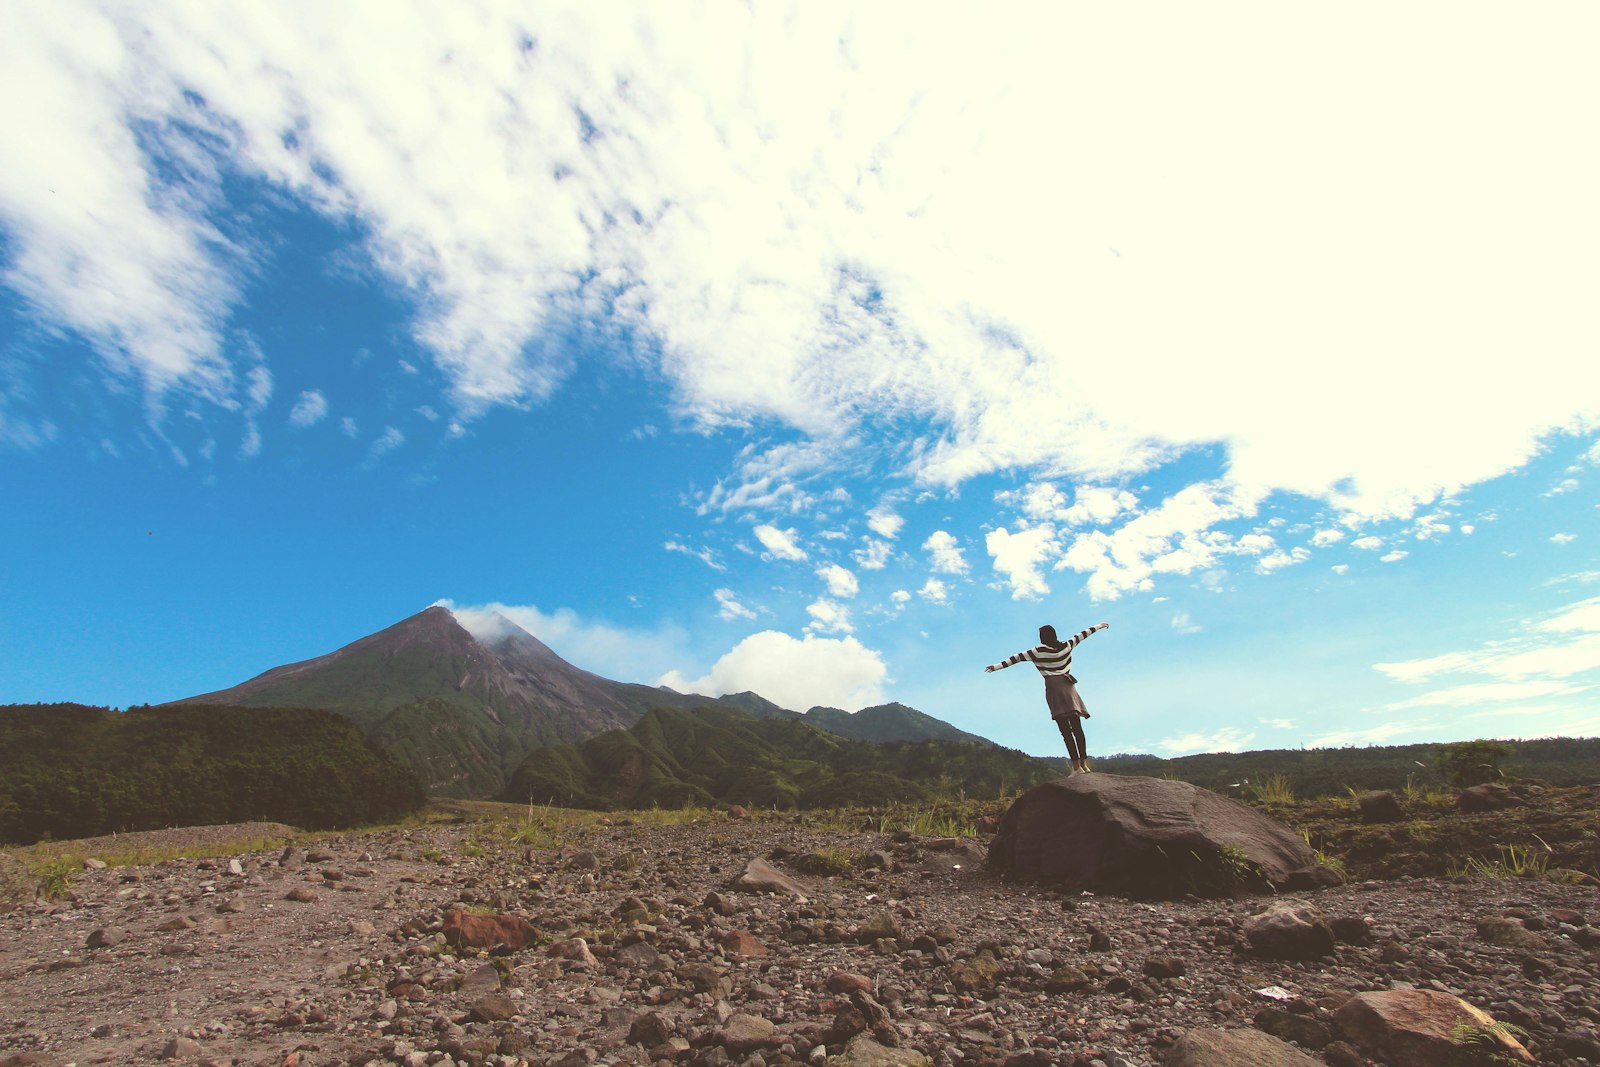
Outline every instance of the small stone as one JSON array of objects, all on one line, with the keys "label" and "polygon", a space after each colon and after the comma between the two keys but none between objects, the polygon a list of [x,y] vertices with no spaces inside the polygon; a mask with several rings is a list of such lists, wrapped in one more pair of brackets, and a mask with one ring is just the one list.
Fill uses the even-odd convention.
[{"label": "small stone", "polygon": [[305,887],[298,887],[286,893],[284,899],[296,902],[307,903],[313,902],[317,900],[318,896],[315,891]]},{"label": "small stone", "polygon": [[825,983],[828,991],[838,994],[847,994],[858,991],[870,993],[874,987],[874,983],[872,979],[866,976],[851,972],[841,971],[835,971],[828,976]]},{"label": "small stone", "polygon": [[178,1036],[170,1040],[162,1050],[161,1059],[190,1059],[198,1057],[202,1052],[202,1048],[198,1042],[185,1036]]},{"label": "small stone", "polygon": [[471,1007],[470,1016],[475,1021],[489,1023],[507,1020],[518,1014],[518,1008],[514,1001],[502,994],[493,994],[479,1000]]},{"label": "small stone", "polygon": [[128,932],[125,928],[114,926],[95,929],[89,934],[86,943],[87,947],[91,949],[106,948],[114,946],[126,939]]}]

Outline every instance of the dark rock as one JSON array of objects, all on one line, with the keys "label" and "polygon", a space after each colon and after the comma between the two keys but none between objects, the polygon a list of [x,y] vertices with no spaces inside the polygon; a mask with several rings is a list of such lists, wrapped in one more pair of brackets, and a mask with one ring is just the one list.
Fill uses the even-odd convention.
[{"label": "dark rock", "polygon": [[1148,977],[1158,979],[1169,979],[1183,976],[1186,972],[1186,966],[1182,960],[1175,957],[1165,956],[1150,956],[1143,963],[1143,974]]},{"label": "dark rock", "polygon": [[106,948],[117,945],[127,938],[128,932],[125,928],[113,926],[100,928],[93,931],[88,935],[86,942],[87,947],[91,949]]},{"label": "dark rock", "polygon": [[1370,926],[1361,916],[1337,916],[1328,921],[1338,943],[1357,945],[1368,944],[1372,939]]},{"label": "dark rock", "polygon": [[1361,822],[1369,824],[1395,822],[1405,817],[1400,802],[1393,792],[1386,791],[1377,791],[1362,794],[1358,800]]},{"label": "dark rock", "polygon": [[1502,947],[1538,952],[1548,948],[1545,939],[1513,919],[1498,917],[1479,920],[1476,925],[1477,936],[1485,943]]},{"label": "dark rock", "polygon": [[674,1027],[664,1016],[656,1012],[647,1012],[635,1020],[630,1027],[627,1039],[628,1043],[640,1045],[647,1049],[652,1049],[667,1042],[674,1034]]},{"label": "dark rock", "polygon": [[1225,895],[1242,889],[1284,885],[1295,872],[1314,868],[1314,857],[1303,839],[1286,825],[1253,808],[1183,782],[1137,776],[1090,774],[1049,782],[1022,795],[1008,809],[989,851],[989,866],[1010,877],[1057,882],[1074,889],[1174,898],[1190,893]]},{"label": "dark rock", "polygon": [[1457,809],[1466,812],[1477,812],[1501,810],[1510,807],[1525,806],[1527,802],[1508,787],[1493,782],[1468,788],[1457,795]]},{"label": "dark rock", "polygon": [[518,1007],[512,999],[502,994],[492,994],[477,1001],[470,1010],[470,1016],[475,1021],[490,1023],[507,1020],[518,1014]]},{"label": "dark rock", "polygon": [[1258,1029],[1286,1041],[1291,1041],[1303,1048],[1320,1049],[1329,1044],[1332,1036],[1327,1026],[1313,1018],[1273,1006],[1267,1006],[1258,1010],[1252,1024]]}]

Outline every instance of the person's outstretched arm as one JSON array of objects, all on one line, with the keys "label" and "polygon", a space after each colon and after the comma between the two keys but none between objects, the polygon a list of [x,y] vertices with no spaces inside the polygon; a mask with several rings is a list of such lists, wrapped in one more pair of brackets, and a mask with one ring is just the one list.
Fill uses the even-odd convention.
[{"label": "person's outstretched arm", "polygon": [[1068,648],[1074,647],[1096,631],[1109,628],[1109,622],[1102,622],[1068,639],[1066,642]]},{"label": "person's outstretched arm", "polygon": [[1012,666],[1025,660],[1032,660],[1034,656],[1034,650],[1030,648],[1014,655],[996,664],[985,666],[985,672],[992,672]]}]

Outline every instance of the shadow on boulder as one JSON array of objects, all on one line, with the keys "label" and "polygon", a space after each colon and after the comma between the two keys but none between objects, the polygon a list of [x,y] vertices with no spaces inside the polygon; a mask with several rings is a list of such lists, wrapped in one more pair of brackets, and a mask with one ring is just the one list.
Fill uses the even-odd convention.
[{"label": "shadow on boulder", "polygon": [[1338,883],[1338,875],[1317,863],[1305,841],[1288,826],[1255,809],[1187,783],[1146,777],[1093,773],[1046,783],[1017,798],[1005,815],[989,851],[988,866],[1007,877],[1133,897],[1171,898],[1189,894],[1220,896],[1285,889],[1306,889]]}]

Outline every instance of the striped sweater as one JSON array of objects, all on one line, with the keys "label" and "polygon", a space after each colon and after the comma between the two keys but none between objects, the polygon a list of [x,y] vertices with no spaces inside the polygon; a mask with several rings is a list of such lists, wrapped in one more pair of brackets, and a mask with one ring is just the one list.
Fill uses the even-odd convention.
[{"label": "striped sweater", "polygon": [[1092,628],[1067,639],[1061,647],[1053,649],[1042,645],[1022,651],[987,669],[994,670],[1003,669],[1026,660],[1031,661],[1043,676],[1070,676],[1072,648],[1096,631]]}]

